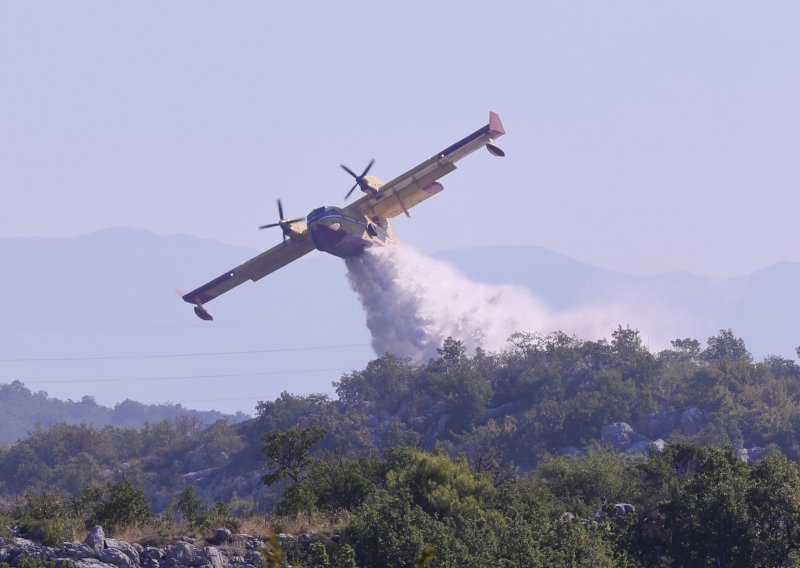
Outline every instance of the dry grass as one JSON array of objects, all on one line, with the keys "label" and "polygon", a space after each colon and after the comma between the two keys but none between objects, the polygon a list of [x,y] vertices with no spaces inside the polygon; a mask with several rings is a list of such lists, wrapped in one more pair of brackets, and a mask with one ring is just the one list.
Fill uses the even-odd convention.
[{"label": "dry grass", "polygon": [[[263,538],[282,532],[297,535],[304,533],[317,533],[327,535],[333,535],[338,533],[349,523],[350,514],[346,512],[341,512],[337,514],[324,514],[317,512],[308,514],[299,514],[291,516],[250,516],[239,519],[241,523],[239,533],[247,534]],[[163,546],[178,540],[199,541],[211,538],[216,527],[200,533],[188,530],[178,523],[173,527],[168,529],[163,526],[155,525],[128,528],[112,534],[105,534],[109,538],[154,546]],[[86,537],[88,533],[75,535],[82,540]]]},{"label": "dry grass", "polygon": [[152,527],[148,526],[142,527],[131,527],[124,530],[113,533],[106,532],[106,537],[129,542],[139,542],[145,540],[154,540],[159,538],[156,530]]},{"label": "dry grass", "polygon": [[158,546],[162,546],[178,540],[185,540],[191,542],[202,539],[213,534],[212,530],[208,535],[190,530],[179,524],[169,528],[156,523],[155,524],[136,527],[130,527],[123,530],[112,533],[106,532],[106,537],[133,543],[134,542],[145,545]]},{"label": "dry grass", "polygon": [[273,517],[268,520],[273,532],[278,533],[282,532],[296,535],[309,532],[330,535],[336,534],[345,526],[349,523],[350,514],[346,512],[342,512],[335,514],[324,514],[316,512],[309,514],[300,514],[292,516]]},{"label": "dry grass", "polygon": [[273,534],[272,524],[268,518],[263,516],[253,516],[241,519],[240,533],[248,534],[261,537],[265,537]]}]

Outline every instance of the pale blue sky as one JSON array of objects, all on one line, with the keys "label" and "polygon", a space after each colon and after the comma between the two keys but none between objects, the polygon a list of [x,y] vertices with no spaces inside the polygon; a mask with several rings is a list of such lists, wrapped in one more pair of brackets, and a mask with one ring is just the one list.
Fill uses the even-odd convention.
[{"label": "pale blue sky", "polygon": [[0,236],[70,236],[112,226],[139,227],[163,234],[186,233],[259,249],[270,247],[279,236],[257,231],[256,226],[275,220],[274,199],[282,196],[288,215],[302,215],[321,204],[340,205],[351,183],[338,164],[360,169],[374,156],[374,174],[387,180],[486,123],[488,110],[499,112],[509,133],[500,141],[509,156],[501,161],[479,152],[443,181],[447,190],[395,224],[400,239],[424,251],[495,244],[540,245],[602,267],[636,274],[683,270],[722,277],[748,272],[780,260],[799,261],[797,227],[800,132],[800,4],[793,2],[528,2],[471,4],[464,2],[198,2],[0,2]]}]

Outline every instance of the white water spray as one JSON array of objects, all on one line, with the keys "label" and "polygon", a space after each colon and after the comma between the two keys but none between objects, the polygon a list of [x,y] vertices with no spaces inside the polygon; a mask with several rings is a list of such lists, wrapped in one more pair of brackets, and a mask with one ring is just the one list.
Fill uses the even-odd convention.
[{"label": "white water spray", "polygon": [[444,338],[451,337],[462,341],[470,353],[478,346],[488,350],[498,350],[506,346],[508,338],[515,332],[547,332],[560,330],[583,337],[596,337],[609,334],[624,318],[621,310],[615,307],[599,309],[583,309],[555,314],[525,288],[511,285],[492,285],[473,282],[444,262],[428,258],[402,245],[397,247],[367,249],[363,255],[346,261],[350,283],[359,296],[366,313],[367,325],[372,335],[372,345],[378,355],[389,353],[418,362],[434,357]]}]

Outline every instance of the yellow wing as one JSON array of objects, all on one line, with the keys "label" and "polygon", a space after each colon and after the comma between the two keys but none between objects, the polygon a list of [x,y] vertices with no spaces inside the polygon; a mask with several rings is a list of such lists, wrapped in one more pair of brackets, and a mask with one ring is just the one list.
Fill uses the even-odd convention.
[{"label": "yellow wing", "polygon": [[493,140],[503,135],[505,131],[498,115],[491,111],[488,124],[401,175],[381,186],[376,195],[366,195],[347,207],[346,211],[360,216],[391,218],[405,212],[443,189],[437,180],[456,169],[456,161],[485,146],[494,156],[503,156],[504,152],[495,145]]},{"label": "yellow wing", "polygon": [[248,280],[256,281],[296,260],[315,249],[314,243],[305,232],[302,236],[291,238],[284,243],[279,244],[234,268],[194,290],[182,296],[185,301],[196,305],[209,318],[205,318],[199,311],[197,315],[204,319],[211,319],[209,315],[202,309],[202,305],[241,284]]}]

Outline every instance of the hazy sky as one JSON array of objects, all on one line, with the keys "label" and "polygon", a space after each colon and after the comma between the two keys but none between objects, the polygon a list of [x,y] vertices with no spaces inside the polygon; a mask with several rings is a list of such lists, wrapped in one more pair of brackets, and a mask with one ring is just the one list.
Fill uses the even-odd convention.
[{"label": "hazy sky", "polygon": [[509,133],[499,142],[509,155],[501,161],[482,152],[469,157],[443,182],[447,190],[395,224],[400,239],[424,251],[494,244],[540,245],[602,267],[638,274],[683,270],[722,277],[748,272],[780,260],[800,261],[797,232],[800,131],[800,4],[793,2],[546,2],[481,3],[453,2],[202,2],[0,2],[0,236],[70,236],[114,226],[139,227],[163,234],[186,233],[261,249],[272,245],[280,236],[255,230],[258,225],[275,221],[275,198],[281,196],[289,215],[302,215],[322,204],[341,205],[351,182],[338,165],[359,169],[375,157],[374,173],[386,181],[486,123],[488,110],[499,112]]}]

